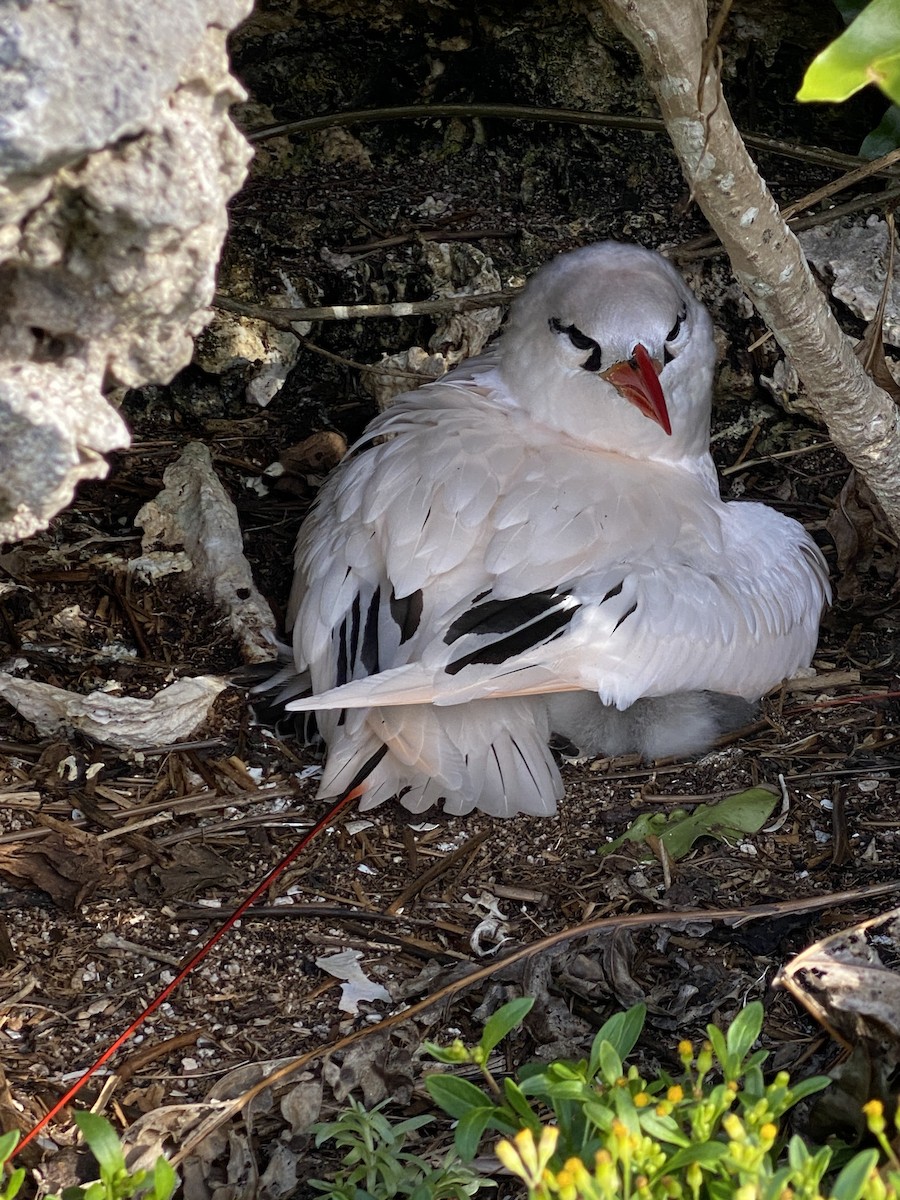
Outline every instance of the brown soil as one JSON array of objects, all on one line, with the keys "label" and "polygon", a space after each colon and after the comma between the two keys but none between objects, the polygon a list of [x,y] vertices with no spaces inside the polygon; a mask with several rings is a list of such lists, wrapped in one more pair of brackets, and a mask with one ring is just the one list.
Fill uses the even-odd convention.
[{"label": "brown soil", "polygon": [[[325,1077],[321,1114],[331,1116],[351,1088],[370,1104],[391,1095],[404,1113],[427,1107],[415,1048],[423,1036],[475,1035],[493,1006],[525,989],[538,1003],[506,1053],[509,1068],[534,1056],[580,1055],[605,1016],[642,998],[648,1003],[645,1060],[672,1066],[675,1042],[731,1018],[752,997],[764,999],[771,1065],[804,1075],[835,1063],[841,1051],[786,993],[769,989],[776,970],[811,941],[898,903],[872,887],[897,882],[898,845],[895,543],[856,514],[857,554],[840,572],[840,599],[823,621],[818,687],[769,697],[757,725],[698,761],[644,765],[626,760],[566,764],[567,794],[554,820],[416,817],[395,806],[342,818],[310,847],[82,1095],[125,1128],[144,1114],[249,1087],[255,1065],[328,1047],[392,1007],[372,1002],[355,1016],[339,1011],[340,986],[315,959],[358,947],[364,974],[388,988],[394,1005],[418,1001],[470,966],[589,919],[611,918],[610,930],[580,937],[456,994],[431,1012],[306,1069],[304,1119],[318,1115],[316,1080]],[[227,690],[196,742],[132,756],[74,739],[45,740],[5,705],[0,753],[0,1051],[8,1089],[0,1092],[0,1124],[27,1129],[172,977],[184,957],[325,811],[313,798],[315,755],[291,737],[252,723],[242,692]],[[493,257],[504,283],[561,250],[608,235],[670,245],[704,232],[662,137],[490,122],[426,123],[356,128],[338,148],[330,136],[266,143],[248,185],[236,201],[220,289],[260,303],[287,278],[302,292],[313,282],[326,303],[428,298],[421,237],[465,239]],[[213,377],[192,366],[169,388],[146,388],[125,398],[135,444],[46,531],[0,556],[0,567],[17,588],[1,608],[10,657],[26,659],[30,677],[85,693],[114,679],[128,695],[153,694],[171,677],[233,670],[240,658],[204,597],[127,577],[123,564],[140,552],[134,518],[186,441],[204,439],[238,508],[259,585],[279,613],[287,595],[293,537],[318,483],[313,472],[290,474],[261,498],[249,485],[288,448],[322,428],[355,436],[374,410],[356,372],[305,349],[281,392],[264,411],[246,400],[241,371]],[[778,352],[748,349],[764,330],[745,310],[721,257],[691,263],[691,277],[724,333],[714,449],[726,495],[763,500],[804,521],[835,565],[835,544],[824,528],[849,473],[822,431],[777,409],[758,384]],[[188,1194],[286,1196],[328,1167],[302,1126],[264,1096],[252,1118],[237,1116],[193,1155]],[[704,838],[678,863],[633,843],[604,858],[597,852],[642,812],[692,806],[760,783],[774,786],[780,800],[764,831],[729,844]],[[308,336],[319,347],[361,363],[428,340],[433,322],[405,320],[318,324]],[[778,196],[792,199],[835,173],[769,158],[761,165]],[[74,1173],[71,1127],[58,1122],[35,1157],[53,1187]],[[717,911],[782,905],[747,924],[715,920]],[[237,64],[253,84],[252,37],[237,40]],[[346,91],[317,97],[316,112],[360,101]],[[439,1121],[419,1152],[448,1144],[448,1128]],[[634,914],[655,914],[659,921],[629,928]]]}]

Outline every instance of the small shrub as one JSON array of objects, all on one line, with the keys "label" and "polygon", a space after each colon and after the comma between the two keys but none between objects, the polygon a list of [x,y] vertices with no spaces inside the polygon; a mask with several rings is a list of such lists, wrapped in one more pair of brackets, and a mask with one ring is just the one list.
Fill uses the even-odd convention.
[{"label": "small shrub", "polygon": [[[864,1111],[888,1162],[879,1174],[877,1148],[861,1151],[842,1163],[832,1146],[809,1148],[798,1135],[785,1142],[778,1127],[782,1117],[799,1101],[829,1085],[827,1077],[813,1077],[793,1085],[784,1071],[766,1085],[761,1068],[767,1052],[752,1049],[762,1027],[763,1011],[759,1002],[748,1005],[724,1032],[710,1024],[707,1039],[698,1050],[684,1040],[676,1050],[683,1069],[677,1079],[663,1073],[649,1082],[625,1062],[642,1032],[645,1013],[643,1004],[611,1017],[596,1035],[588,1058],[576,1063],[556,1062],[522,1068],[517,1079],[494,1080],[488,1068],[489,1051],[527,1012],[532,1002],[520,1000],[502,1007],[489,1021],[479,1045],[470,1049],[458,1041],[446,1048],[426,1043],[427,1052],[444,1063],[474,1063],[484,1075],[485,1089],[443,1072],[427,1076],[426,1087],[437,1104],[457,1120],[456,1145],[463,1159],[473,1156],[484,1133],[490,1129],[505,1133],[495,1149],[503,1165],[529,1187],[529,1200],[825,1200],[900,1200],[900,1166],[888,1142],[880,1103],[871,1101]],[[836,1175],[826,1193],[826,1176]]]}]

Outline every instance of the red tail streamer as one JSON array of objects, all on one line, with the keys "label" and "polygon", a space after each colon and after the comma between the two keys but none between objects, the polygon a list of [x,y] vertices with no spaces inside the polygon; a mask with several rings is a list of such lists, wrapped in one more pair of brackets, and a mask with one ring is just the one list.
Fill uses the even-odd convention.
[{"label": "red tail streamer", "polygon": [[194,952],[175,977],[66,1092],[38,1123],[21,1139],[13,1153],[17,1154],[36,1137],[79,1092],[85,1084],[168,998],[227,932],[267,890],[289,865],[295,861],[309,845],[348,805],[365,791],[365,786],[361,784],[346,793],[303,837],[283,859],[271,870],[254,890],[218,928],[202,946]]}]

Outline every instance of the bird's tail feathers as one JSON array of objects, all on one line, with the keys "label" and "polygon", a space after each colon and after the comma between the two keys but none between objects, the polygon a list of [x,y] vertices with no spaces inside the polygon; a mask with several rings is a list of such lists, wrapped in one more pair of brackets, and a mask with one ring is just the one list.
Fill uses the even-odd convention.
[{"label": "bird's tail feathers", "polygon": [[443,799],[446,812],[459,816],[477,808],[498,818],[524,813],[546,816],[554,813],[564,788],[548,744],[549,728],[544,704],[526,699],[492,702],[489,715],[477,701],[465,706],[437,709],[425,705],[347,713],[333,738],[318,796],[336,796],[364,781],[367,787],[359,807],[365,811],[395,796],[412,812],[421,812]]},{"label": "bird's tail feathers", "polygon": [[473,700],[524,697],[580,690],[584,685],[563,680],[546,667],[528,665],[512,668],[501,666],[486,668],[475,677],[470,673],[464,680],[441,669],[414,663],[383,671],[316,694],[306,695],[290,701],[286,706],[290,710],[301,711],[423,705],[450,706],[465,704]]}]

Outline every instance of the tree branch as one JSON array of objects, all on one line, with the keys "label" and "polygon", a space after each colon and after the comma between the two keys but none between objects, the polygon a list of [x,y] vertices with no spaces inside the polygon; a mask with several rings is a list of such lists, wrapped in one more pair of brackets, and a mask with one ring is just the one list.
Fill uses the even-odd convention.
[{"label": "tree branch", "polygon": [[606,11],[638,52],[694,198],[729,254],[735,273],[794,366],[826,424],[833,441],[865,479],[880,502],[894,532],[900,536],[900,414],[894,402],[865,373],[812,276],[796,237],[790,232],[737,131],[723,95],[718,73],[710,68],[700,88],[701,59],[707,32],[707,0],[602,0]]}]

